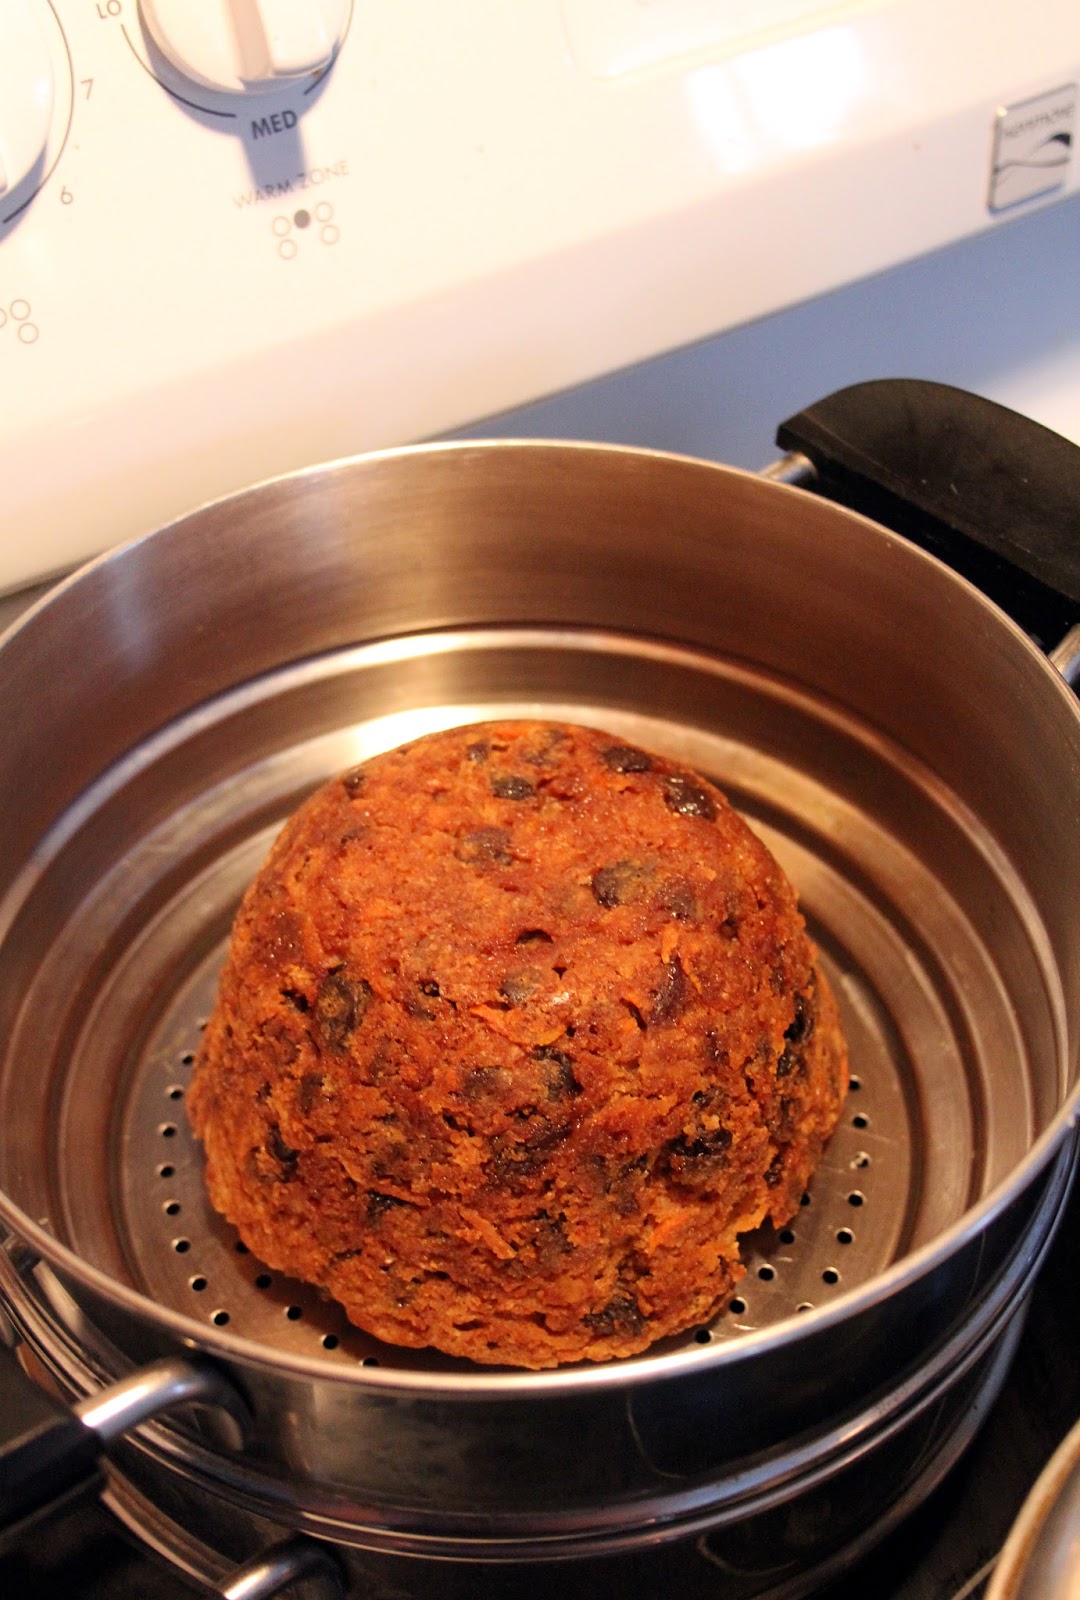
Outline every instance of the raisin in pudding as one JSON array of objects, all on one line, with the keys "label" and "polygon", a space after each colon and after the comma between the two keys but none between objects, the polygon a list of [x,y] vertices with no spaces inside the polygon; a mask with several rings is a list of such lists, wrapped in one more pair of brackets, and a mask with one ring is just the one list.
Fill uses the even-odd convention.
[{"label": "raisin in pudding", "polygon": [[358,1326],[391,1344],[434,1347],[475,1361],[537,1368],[624,1356],[712,1317],[740,1277],[739,1236],[767,1220],[788,1221],[838,1116],[848,1077],[837,1009],[789,884],[768,851],[708,780],[597,730],[541,722],[500,722],[437,733],[380,756],[324,785],[289,821],[241,906],[188,1099],[193,1126],[205,1145],[210,1198],[270,1266],[326,1288]]}]

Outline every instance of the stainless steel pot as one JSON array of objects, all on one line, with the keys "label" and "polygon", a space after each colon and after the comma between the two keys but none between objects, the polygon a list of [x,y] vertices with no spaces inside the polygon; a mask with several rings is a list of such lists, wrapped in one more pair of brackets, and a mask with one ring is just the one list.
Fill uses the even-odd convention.
[{"label": "stainless steel pot", "polygon": [[1003,1548],[987,1592],[987,1600],[1073,1600],[1080,1591],[1080,1425],[1078,1421],[1054,1452],[1029,1494]]},{"label": "stainless steel pot", "polygon": [[[960,576],[876,522],[798,489],[696,461],[607,447],[493,442],[392,452],[295,475],[210,507],[89,567],[23,620],[0,647],[4,835],[0,844],[0,1215],[8,1232],[0,1283],[11,1318],[61,1390],[84,1399],[135,1365],[195,1354],[198,1379],[173,1400],[219,1402],[224,1378],[247,1417],[241,1456],[201,1413],[144,1423],[128,1439],[129,1472],[281,1525],[386,1555],[534,1561],[647,1549],[800,1503],[853,1468],[877,1465],[862,1527],[882,1527],[963,1437],[971,1404],[990,1395],[1071,1175],[1080,1016],[1079,710],[1069,687],[1026,635]],[[715,1323],[627,1362],[551,1373],[495,1372],[375,1345],[311,1292],[264,1272],[209,1210],[181,1105],[234,905],[284,814],[331,771],[435,726],[520,712],[595,723],[714,775],[760,831],[795,881],[844,1010],[857,1086],[800,1218],[749,1242],[746,1286]],[[797,1585],[829,1555],[824,1534],[753,1589]],[[1025,604],[1070,617],[1069,573],[1063,599],[1041,570],[1022,587]],[[931,1443],[917,1421],[946,1417]],[[912,1445],[899,1471],[890,1440]]]}]

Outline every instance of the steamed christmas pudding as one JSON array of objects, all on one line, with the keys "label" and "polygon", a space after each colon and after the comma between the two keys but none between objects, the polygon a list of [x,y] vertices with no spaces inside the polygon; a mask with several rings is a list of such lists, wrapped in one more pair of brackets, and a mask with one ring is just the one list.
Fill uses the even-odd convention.
[{"label": "steamed christmas pudding", "polygon": [[848,1074],[835,1004],[785,875],[710,781],[599,731],[541,722],[502,722],[437,733],[380,756],[324,785],[288,822],[241,907],[190,1093],[191,1122],[205,1145],[210,1198],[270,1266],[326,1288],[358,1326],[393,1344],[432,1347],[477,1361],[536,1367],[625,1356],[713,1316],[740,1277],[739,1236],[766,1220],[788,1221],[838,1116]]}]

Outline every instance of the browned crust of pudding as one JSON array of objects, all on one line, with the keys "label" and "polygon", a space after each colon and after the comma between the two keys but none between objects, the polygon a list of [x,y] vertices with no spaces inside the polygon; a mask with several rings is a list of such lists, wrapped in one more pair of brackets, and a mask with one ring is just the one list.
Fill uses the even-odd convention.
[{"label": "browned crust of pudding", "polygon": [[326,1288],[356,1325],[393,1344],[436,1348],[474,1361],[536,1368],[629,1355],[713,1316],[741,1274],[738,1235],[791,1217],[843,1103],[848,1065],[835,1002],[785,875],[711,782],[599,731],[543,722],[499,722],[432,734],[328,782],[287,823],[240,909],[187,1105],[205,1149],[210,1199],[271,1267]]}]

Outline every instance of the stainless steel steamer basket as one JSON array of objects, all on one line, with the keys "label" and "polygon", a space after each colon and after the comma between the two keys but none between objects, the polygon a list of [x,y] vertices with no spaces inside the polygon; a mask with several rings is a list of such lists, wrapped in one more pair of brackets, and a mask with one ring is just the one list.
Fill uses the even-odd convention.
[{"label": "stainless steel steamer basket", "polygon": [[[695,1477],[675,1471],[671,1450],[625,1530],[573,1528],[571,1520],[550,1516],[516,1540],[472,1529],[411,1538],[357,1525],[355,1506],[323,1500],[320,1514],[299,1508],[284,1485],[275,1493],[242,1459],[235,1461],[224,1494],[221,1471],[206,1473],[197,1448],[150,1436],[120,1448],[110,1463],[106,1503],[139,1537],[215,1592],[257,1600],[279,1591],[267,1578],[267,1556],[274,1575],[334,1540],[337,1570],[348,1574],[350,1595],[422,1600],[507,1600],[525,1584],[528,1595],[590,1600],[597,1594],[678,1592],[689,1600],[747,1600],[764,1595],[787,1600],[808,1593],[870,1546],[931,1491],[971,1439],[999,1390],[1022,1327],[1026,1295],[1070,1171],[1063,1161],[1021,1246],[986,1296],[898,1387],[879,1391],[857,1410],[768,1451],[730,1463],[727,1472]],[[5,1276],[27,1340],[79,1391],[93,1383],[80,1351],[63,1348],[59,1329]],[[652,1433],[653,1447],[686,1432],[684,1419],[661,1408],[665,1431]],[[640,1415],[643,1444],[649,1448],[649,1396],[643,1393]],[[318,1542],[286,1538],[294,1527],[320,1536]],[[587,1432],[576,1443],[586,1451],[593,1441]],[[433,1563],[415,1556],[452,1555]]]},{"label": "stainless steel steamer basket", "polygon": [[[267,1495],[256,1509],[367,1547],[465,1554],[491,1539],[524,1556],[647,1543],[679,1532],[684,1506],[709,1507],[736,1477],[874,1414],[883,1397],[914,1393],[936,1359],[947,1379],[1018,1260],[1017,1305],[1057,1216],[1078,1102],[1080,713],[1068,686],[1027,637],[966,581],[881,525],[796,489],[697,461],[609,446],[496,443],[419,448],[357,459],[273,482],[203,510],[84,569],[12,631],[0,649],[2,836],[0,851],[0,1212],[8,1232],[9,1308],[36,1304],[71,1360],[41,1352],[68,1390],[81,1394],[147,1360],[196,1353],[237,1388],[251,1416],[241,1471]],[[265,1272],[207,1207],[182,1108],[184,1084],[235,904],[281,818],[328,773],[433,727],[517,712],[594,723],[711,774],[762,833],[795,882],[841,1001],[858,1085],[801,1214],[788,1229],[751,1240],[745,1285],[717,1321],[628,1362],[548,1373],[496,1371],[376,1345],[312,1292]],[[187,1413],[135,1436],[227,1497],[237,1492],[238,1466],[199,1415]]]}]

